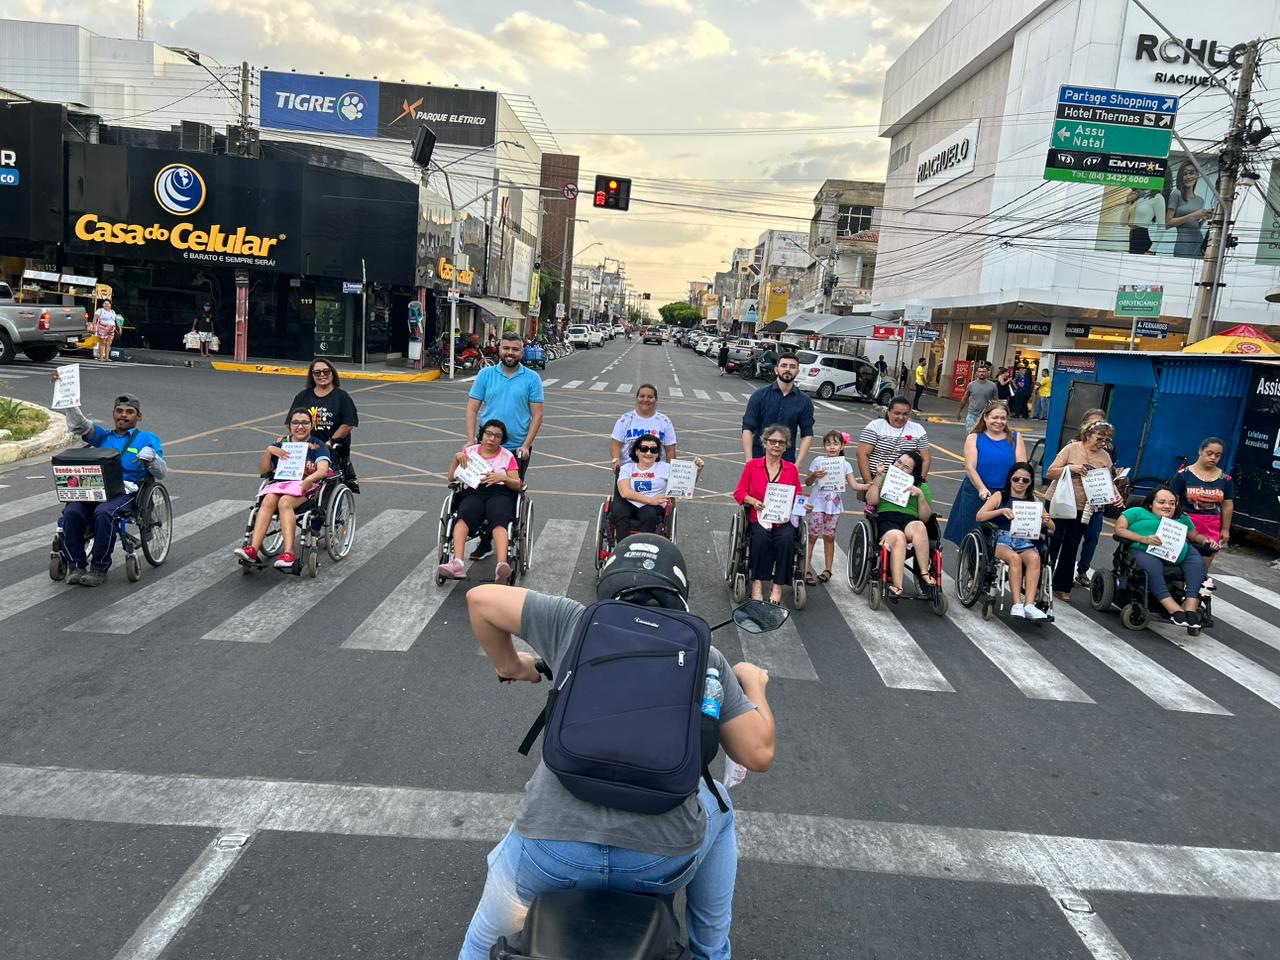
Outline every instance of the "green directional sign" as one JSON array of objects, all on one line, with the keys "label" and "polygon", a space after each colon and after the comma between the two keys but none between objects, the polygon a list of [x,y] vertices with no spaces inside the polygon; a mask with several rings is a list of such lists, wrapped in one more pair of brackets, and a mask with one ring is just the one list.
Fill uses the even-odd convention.
[{"label": "green directional sign", "polygon": [[1096,153],[1124,154],[1135,156],[1165,158],[1169,154],[1173,131],[1127,125],[1088,123],[1064,120],[1058,120],[1054,125],[1053,148]]},{"label": "green directional sign", "polygon": [[1060,87],[1055,119],[1049,134],[1049,145],[1044,176],[1046,180],[1138,189],[1161,190],[1167,177],[1167,163],[1178,106],[1178,98],[1164,95],[1064,85]]},{"label": "green directional sign", "polygon": [[1162,285],[1123,285],[1118,288],[1114,313],[1119,317],[1154,318],[1161,316],[1163,289]]}]

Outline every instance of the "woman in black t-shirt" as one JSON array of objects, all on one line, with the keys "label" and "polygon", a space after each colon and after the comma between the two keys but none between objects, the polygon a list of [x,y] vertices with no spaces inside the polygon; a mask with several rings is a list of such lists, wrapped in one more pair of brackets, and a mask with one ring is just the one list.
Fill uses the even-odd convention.
[{"label": "woman in black t-shirt", "polygon": [[298,392],[291,404],[291,409],[300,407],[309,411],[313,421],[313,437],[328,446],[333,456],[334,467],[354,493],[359,493],[358,481],[350,461],[350,439],[353,428],[358,426],[358,414],[356,406],[350,395],[339,386],[340,378],[338,371],[328,359],[317,358],[309,365],[306,388]]}]

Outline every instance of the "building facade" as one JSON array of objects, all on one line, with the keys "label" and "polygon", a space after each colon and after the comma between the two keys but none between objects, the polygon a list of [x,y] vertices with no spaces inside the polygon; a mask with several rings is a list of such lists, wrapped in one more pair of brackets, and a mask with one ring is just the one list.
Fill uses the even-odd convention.
[{"label": "building facade", "polygon": [[807,268],[799,309],[827,314],[846,314],[855,305],[870,302],[876,262],[884,184],[880,182],[827,179],[814,197],[814,211],[807,240],[807,248],[812,260]]}]

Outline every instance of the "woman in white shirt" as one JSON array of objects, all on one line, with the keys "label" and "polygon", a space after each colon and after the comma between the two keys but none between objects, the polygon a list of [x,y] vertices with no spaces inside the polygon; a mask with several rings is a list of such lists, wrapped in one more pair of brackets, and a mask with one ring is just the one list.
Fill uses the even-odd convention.
[{"label": "woman in white shirt", "polygon": [[[655,533],[662,522],[668,499],[666,492],[670,473],[669,464],[663,461],[662,443],[655,434],[644,434],[635,438],[630,450],[629,460],[621,465],[616,486],[617,493],[612,499],[611,512],[615,522],[619,538],[635,533]],[[704,462],[695,456],[694,462],[700,475]]]}]

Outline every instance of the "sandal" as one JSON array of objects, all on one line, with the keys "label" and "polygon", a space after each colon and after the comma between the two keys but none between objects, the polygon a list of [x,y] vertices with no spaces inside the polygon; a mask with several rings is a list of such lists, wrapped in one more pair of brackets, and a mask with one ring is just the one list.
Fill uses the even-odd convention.
[{"label": "sandal", "polygon": [[829,582],[832,576],[832,572],[830,569],[826,569],[819,574],[817,578],[820,583],[825,583]]},{"label": "sandal", "polygon": [[933,575],[929,573],[924,573],[920,575],[923,583],[929,587],[933,587],[937,586]]},{"label": "sandal", "polygon": [[901,587],[890,585],[889,590],[890,594],[895,597],[901,597],[903,594],[903,588]]},{"label": "sandal", "polygon": [[815,577],[811,570],[804,574],[804,583],[807,585],[812,586],[816,585],[818,581]]}]

